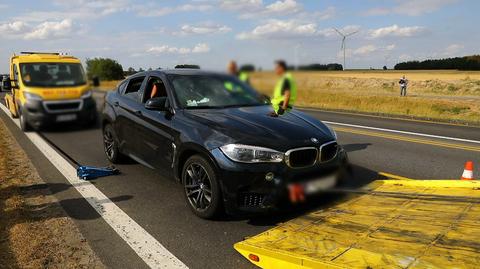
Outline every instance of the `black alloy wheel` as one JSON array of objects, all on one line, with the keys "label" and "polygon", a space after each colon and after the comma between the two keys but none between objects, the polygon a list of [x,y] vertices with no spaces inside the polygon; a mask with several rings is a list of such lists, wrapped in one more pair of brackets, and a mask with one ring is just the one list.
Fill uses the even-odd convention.
[{"label": "black alloy wheel", "polygon": [[111,124],[106,124],[103,130],[103,137],[104,151],[109,161],[113,163],[117,163],[121,160],[122,156],[122,155],[119,151],[117,143],[117,138],[114,130]]},{"label": "black alloy wheel", "polygon": [[202,218],[210,219],[218,215],[221,211],[221,199],[220,190],[217,181],[216,175],[212,167],[209,162],[199,155],[194,155],[188,159],[183,168],[182,175],[182,179],[184,186],[184,193],[189,206],[196,215]]}]

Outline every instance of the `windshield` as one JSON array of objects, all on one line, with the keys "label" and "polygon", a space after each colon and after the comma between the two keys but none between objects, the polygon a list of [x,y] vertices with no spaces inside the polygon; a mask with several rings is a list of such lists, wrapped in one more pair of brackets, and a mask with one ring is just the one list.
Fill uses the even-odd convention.
[{"label": "windshield", "polygon": [[267,103],[262,96],[246,84],[231,76],[225,75],[168,75],[173,86],[177,100],[182,107],[187,109],[210,108],[219,108],[263,105]]},{"label": "windshield", "polygon": [[26,86],[43,87],[52,87],[73,86],[86,85],[86,80],[85,75],[81,64],[77,63],[25,63],[20,65],[20,70],[23,82]]}]

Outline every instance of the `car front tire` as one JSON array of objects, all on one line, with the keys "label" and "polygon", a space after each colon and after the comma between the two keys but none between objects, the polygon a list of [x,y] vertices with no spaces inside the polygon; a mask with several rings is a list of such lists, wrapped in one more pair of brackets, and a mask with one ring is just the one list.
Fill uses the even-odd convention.
[{"label": "car front tire", "polygon": [[211,219],[223,212],[221,193],[216,173],[210,162],[200,155],[194,155],[187,160],[184,165],[182,171],[182,180],[186,201],[193,213],[202,218],[207,219]]},{"label": "car front tire", "polygon": [[19,114],[20,127],[23,132],[29,132],[33,130],[29,124],[24,112],[23,113],[22,109],[17,110],[20,112]]}]

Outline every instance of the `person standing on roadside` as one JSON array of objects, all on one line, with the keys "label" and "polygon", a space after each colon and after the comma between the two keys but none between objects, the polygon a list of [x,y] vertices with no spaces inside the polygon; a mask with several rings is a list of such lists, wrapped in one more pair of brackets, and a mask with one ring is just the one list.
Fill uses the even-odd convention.
[{"label": "person standing on roadside", "polygon": [[405,76],[405,75],[400,79],[399,83],[400,87],[400,96],[406,96],[407,94],[407,89],[408,81]]},{"label": "person standing on roadside", "polygon": [[231,75],[236,76],[238,79],[247,84],[250,84],[249,79],[248,73],[243,71],[239,71],[236,62],[232,60],[233,61],[230,61],[227,67],[227,72]]},{"label": "person standing on roadside", "polygon": [[275,61],[275,71],[276,75],[280,77],[278,80],[274,89],[273,96],[271,100],[272,105],[274,110],[277,115],[281,115],[289,111],[293,108],[297,95],[297,90],[296,83],[291,74],[292,73],[287,72],[287,66],[286,62],[282,60]]}]

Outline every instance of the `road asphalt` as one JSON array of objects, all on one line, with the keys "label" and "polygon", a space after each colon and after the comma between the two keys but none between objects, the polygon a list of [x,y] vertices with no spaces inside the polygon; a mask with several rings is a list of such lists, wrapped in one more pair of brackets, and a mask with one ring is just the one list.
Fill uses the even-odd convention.
[{"label": "road asphalt", "polygon": [[[120,175],[101,178],[91,181],[96,187],[179,259],[191,268],[252,268],[252,265],[233,249],[233,244],[245,238],[267,230],[276,224],[304,214],[308,211],[327,207],[336,197],[325,197],[307,205],[261,216],[253,216],[225,217],[220,220],[210,221],[199,219],[190,212],[183,198],[182,187],[170,178],[166,178],[156,171],[133,162],[119,165]],[[360,128],[339,128],[338,135],[339,143],[344,146],[349,153],[350,160],[354,167],[354,176],[350,179],[352,186],[367,183],[378,178],[377,172],[385,172],[415,179],[457,179],[462,175],[464,162],[471,159],[475,164],[475,175],[480,175],[480,144],[471,143],[424,137],[419,141],[415,135],[400,135],[406,139],[393,139],[387,131],[375,131],[375,135],[369,135],[370,129],[360,134],[352,131]],[[135,253],[100,217],[68,182],[44,157],[4,113],[0,113],[3,120],[26,151],[42,177],[49,186],[69,215],[73,219],[104,264],[112,268],[148,268],[145,264]],[[480,128],[431,123],[418,121],[401,120],[313,110],[304,111],[323,121],[350,124],[480,141]],[[109,164],[103,152],[101,131],[98,126],[84,130],[70,124],[40,131],[44,136],[62,150],[81,164],[96,166],[105,166]],[[468,145],[472,150],[454,148],[457,144]],[[98,104],[103,100],[96,94]],[[334,128],[340,126],[332,124]]]}]

